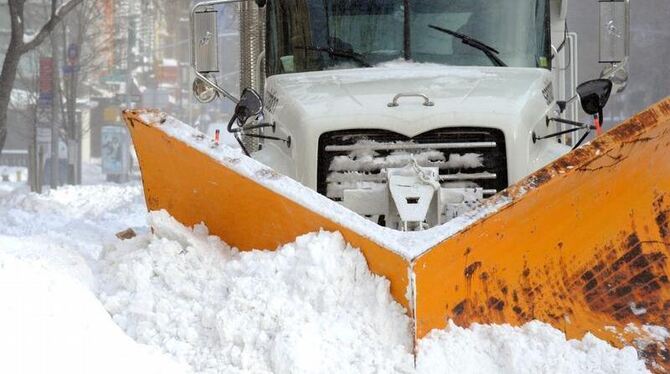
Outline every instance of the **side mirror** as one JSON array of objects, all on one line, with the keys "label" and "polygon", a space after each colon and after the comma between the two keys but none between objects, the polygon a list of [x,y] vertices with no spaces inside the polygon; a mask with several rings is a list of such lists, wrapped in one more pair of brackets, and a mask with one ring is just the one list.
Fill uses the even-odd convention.
[{"label": "side mirror", "polygon": [[[192,89],[194,95],[197,100],[201,103],[209,103],[218,97],[218,93],[216,89],[202,79],[198,77],[196,77],[193,82]],[[213,77],[209,78],[213,80]]]},{"label": "side mirror", "polygon": [[602,71],[601,77],[612,80],[618,93],[625,89],[628,78],[627,66],[630,53],[630,5],[629,0],[599,0],[599,62],[611,64]]},{"label": "side mirror", "polygon": [[599,35],[600,63],[619,63],[625,60],[629,55],[629,42],[630,38],[629,27],[629,0],[599,0]]},{"label": "side mirror", "polygon": [[612,82],[607,79],[597,79],[585,82],[579,85],[576,90],[579,95],[582,107],[586,113],[591,115],[598,114],[602,118],[602,111],[609,99],[612,89]]},{"label": "side mirror", "polygon": [[193,12],[193,26],[192,53],[193,51],[192,62],[197,72],[202,73],[210,73],[219,71],[218,31],[217,25],[218,13],[215,9],[206,9],[202,11]]},{"label": "side mirror", "polygon": [[254,90],[250,88],[246,88],[243,92],[237,105],[235,109],[235,114],[242,125],[251,117],[255,116],[261,113],[263,109],[263,104],[259,94]]}]

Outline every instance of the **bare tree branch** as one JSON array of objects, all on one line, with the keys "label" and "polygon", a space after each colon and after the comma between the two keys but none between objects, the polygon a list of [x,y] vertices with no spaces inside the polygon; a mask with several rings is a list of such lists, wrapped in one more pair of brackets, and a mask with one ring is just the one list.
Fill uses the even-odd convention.
[{"label": "bare tree branch", "polygon": [[11,27],[11,32],[10,41],[5,52],[5,56],[0,74],[0,152],[4,146],[7,135],[7,122],[8,110],[11,94],[16,77],[20,60],[24,54],[38,47],[64,17],[84,0],[69,0],[58,7],[58,0],[51,0],[51,14],[48,20],[31,40],[25,41],[24,28],[25,23],[24,16],[24,10],[25,0],[8,0],[9,12]]},{"label": "bare tree branch", "polygon": [[52,9],[50,19],[48,20],[31,40],[21,46],[21,53],[25,53],[25,52],[35,48],[40,45],[62,19],[80,3],[84,0],[70,0],[58,7],[57,4],[57,0],[52,0],[51,9]]}]

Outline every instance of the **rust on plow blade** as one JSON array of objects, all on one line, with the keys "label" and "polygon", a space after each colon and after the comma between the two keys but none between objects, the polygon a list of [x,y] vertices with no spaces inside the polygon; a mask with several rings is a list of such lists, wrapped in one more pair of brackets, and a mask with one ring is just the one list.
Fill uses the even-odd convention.
[{"label": "rust on plow blade", "polygon": [[473,322],[521,324],[536,318],[564,331],[571,338],[580,338],[588,331],[617,345],[632,344],[645,359],[650,369],[659,372],[670,371],[669,342],[666,337],[652,335],[652,328],[641,329],[645,325],[670,327],[670,292],[668,260],[670,243],[670,101],[666,99],[622,124],[596,140],[539,171],[504,192],[513,202],[498,212],[445,241],[415,260],[417,335],[422,336],[434,327],[444,327],[448,318],[460,325],[468,325]]},{"label": "rust on plow blade", "polygon": [[[272,248],[294,240],[296,236],[321,229],[341,232],[346,240],[361,250],[372,272],[389,278],[392,296],[409,310],[415,321],[415,338],[419,339],[435,328],[444,328],[450,318],[463,327],[475,323],[507,323],[518,325],[534,319],[544,321],[565,332],[569,338],[582,338],[588,331],[616,346],[633,345],[646,361],[649,369],[656,372],[670,372],[670,340],[657,327],[670,327],[670,167],[670,101],[670,97],[637,115],[592,142],[552,163],[491,199],[487,204],[506,204],[502,208],[456,233],[421,248],[413,258],[407,258],[365,232],[304,204],[289,194],[282,194],[234,168],[234,159],[225,164],[161,130],[161,121],[151,121],[142,115],[148,111],[128,111],[124,113],[140,163],[148,209],[153,210],[165,209],[186,226],[204,222],[212,233],[239,249]],[[324,198],[323,205],[334,204]]]}]

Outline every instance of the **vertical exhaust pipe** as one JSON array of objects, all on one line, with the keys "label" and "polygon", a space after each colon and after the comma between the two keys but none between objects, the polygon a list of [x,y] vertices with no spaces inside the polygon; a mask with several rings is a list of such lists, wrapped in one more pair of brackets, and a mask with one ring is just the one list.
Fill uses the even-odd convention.
[{"label": "vertical exhaust pipe", "polygon": [[[265,72],[263,53],[265,46],[265,8],[260,8],[255,2],[249,1],[239,3],[240,20],[239,24],[240,44],[240,91],[248,87],[253,88],[263,96]],[[243,137],[243,143],[250,153],[259,150],[259,139],[251,137]],[[260,130],[257,129],[248,131],[249,133],[258,134]]]}]

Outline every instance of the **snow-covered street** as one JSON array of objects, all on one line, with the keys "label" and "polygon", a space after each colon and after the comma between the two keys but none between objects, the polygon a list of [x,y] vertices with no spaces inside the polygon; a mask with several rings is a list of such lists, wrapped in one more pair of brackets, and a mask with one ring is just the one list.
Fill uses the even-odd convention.
[{"label": "snow-covered street", "polygon": [[[5,359],[0,361],[0,373],[82,372],[311,373],[432,373],[436,372],[567,373],[634,373],[647,371],[633,348],[618,350],[590,335],[579,341],[566,341],[563,334],[547,325],[534,321],[518,329],[507,326],[475,326],[467,330],[451,324],[445,331],[435,331],[419,343],[416,367],[412,353],[411,322],[400,305],[390,297],[388,281],[369,272],[362,254],[347,245],[339,234],[324,232],[305,235],[275,251],[238,252],[215,237],[208,236],[206,227],[185,228],[164,212],[147,213],[139,183],[123,185],[95,185],[60,188],[44,195],[30,194],[21,186],[0,197],[0,275],[0,325],[3,332],[0,344]],[[130,227],[139,235],[129,240],[118,239],[115,234]]]}]

